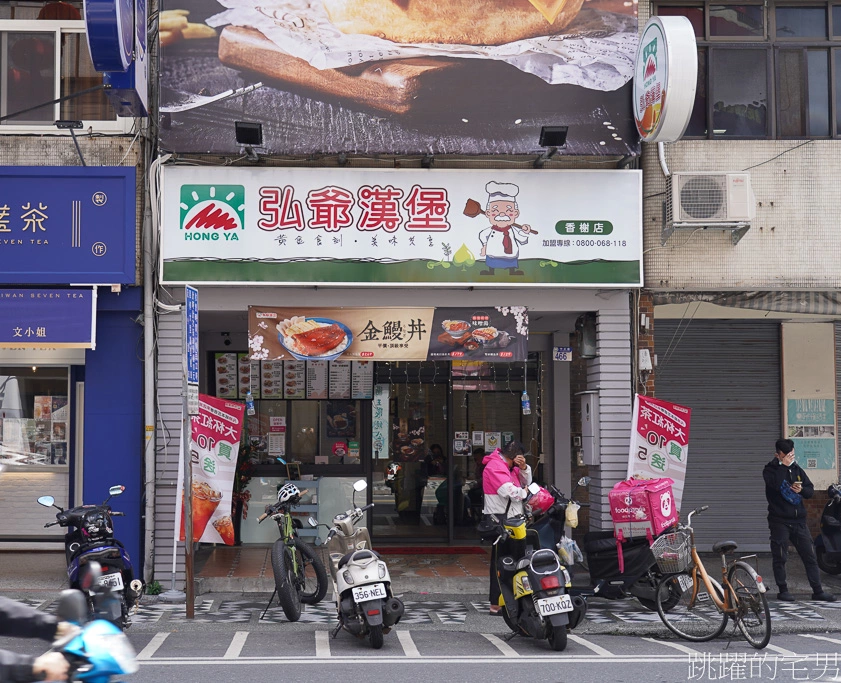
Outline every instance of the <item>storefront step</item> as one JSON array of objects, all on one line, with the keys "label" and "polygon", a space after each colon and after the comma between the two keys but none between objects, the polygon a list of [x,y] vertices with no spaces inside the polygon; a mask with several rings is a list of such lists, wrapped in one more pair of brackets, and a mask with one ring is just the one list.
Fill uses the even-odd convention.
[{"label": "storefront step", "polygon": [[[434,577],[405,576],[392,578],[393,589],[398,595],[404,593],[480,594],[487,591],[488,577]],[[273,578],[241,577],[200,577],[195,579],[195,590],[196,596],[211,593],[272,593],[274,589]],[[331,599],[332,590],[330,589],[325,599]]]}]

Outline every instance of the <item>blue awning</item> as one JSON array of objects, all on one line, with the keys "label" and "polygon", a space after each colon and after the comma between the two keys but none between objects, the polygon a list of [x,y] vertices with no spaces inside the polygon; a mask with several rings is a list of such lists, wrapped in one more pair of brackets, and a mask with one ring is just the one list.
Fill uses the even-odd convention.
[{"label": "blue awning", "polygon": [[80,288],[61,288],[39,289],[7,288],[0,289],[0,347],[41,349],[48,348],[95,348],[96,304],[96,289],[92,287]]}]

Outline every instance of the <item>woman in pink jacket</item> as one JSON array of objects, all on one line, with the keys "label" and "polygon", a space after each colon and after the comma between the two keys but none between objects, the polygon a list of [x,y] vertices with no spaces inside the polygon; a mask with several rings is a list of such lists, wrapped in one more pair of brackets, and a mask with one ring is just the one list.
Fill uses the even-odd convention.
[{"label": "woman in pink jacket", "polygon": [[[532,480],[532,472],[524,457],[525,448],[521,442],[512,441],[503,450],[497,449],[483,459],[484,470],[482,476],[484,499],[483,515],[487,516],[492,515],[500,519],[523,514],[523,501],[529,496],[527,488]],[[498,555],[505,550],[505,542],[493,546],[490,565],[490,587],[489,591],[490,611],[492,615],[499,614],[501,609],[499,602],[500,593],[496,568]]]}]

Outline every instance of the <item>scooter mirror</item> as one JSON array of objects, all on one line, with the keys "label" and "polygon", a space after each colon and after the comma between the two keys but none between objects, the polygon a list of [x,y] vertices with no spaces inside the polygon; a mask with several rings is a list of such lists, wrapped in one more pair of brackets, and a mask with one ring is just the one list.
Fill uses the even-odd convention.
[{"label": "scooter mirror", "polygon": [[528,486],[528,490],[531,494],[535,495],[539,492],[541,487],[537,484],[533,482]]},{"label": "scooter mirror", "polygon": [[125,487],[121,485],[116,485],[109,488],[109,496],[116,496],[120,495],[125,491]]},{"label": "scooter mirror", "polygon": [[311,516],[308,519],[308,523],[312,528],[316,528],[318,525],[318,520]]},{"label": "scooter mirror", "polygon": [[88,608],[86,599],[81,591],[73,589],[64,589],[60,596],[56,612],[56,616],[63,621],[81,623],[85,621],[87,616]]},{"label": "scooter mirror", "polygon": [[50,496],[42,496],[37,499],[37,503],[45,507],[51,507],[54,505],[55,501],[54,497]]},{"label": "scooter mirror", "polygon": [[356,492],[360,492],[366,490],[367,486],[367,480],[357,480],[353,485],[353,487]]},{"label": "scooter mirror", "polygon": [[590,482],[592,477],[586,476],[582,477],[578,480],[578,485],[581,486],[587,486]]}]

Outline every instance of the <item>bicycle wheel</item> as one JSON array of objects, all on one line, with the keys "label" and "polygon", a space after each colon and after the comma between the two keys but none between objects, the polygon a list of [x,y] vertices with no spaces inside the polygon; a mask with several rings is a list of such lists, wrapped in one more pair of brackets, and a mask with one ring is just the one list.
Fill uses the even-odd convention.
[{"label": "bicycle wheel", "polygon": [[[665,576],[658,586],[656,597],[657,612],[665,625],[675,634],[684,639],[695,642],[709,641],[719,636],[726,628],[727,614],[719,609],[703,585],[699,585],[697,598],[692,602],[693,591],[693,582],[692,575],[688,573]],[[720,599],[723,600],[723,590],[714,580],[713,585]]]},{"label": "bicycle wheel", "polygon": [[765,594],[761,592],[752,571],[746,563],[738,561],[733,564],[728,573],[728,580],[736,596],[737,602],[736,622],[742,634],[749,644],[758,649],[762,649],[769,643],[771,635],[771,618],[770,611]]},{"label": "bicycle wheel", "polygon": [[326,570],[321,560],[313,549],[306,543],[296,538],[294,544],[299,553],[299,573],[301,589],[300,598],[303,604],[316,604],[324,598],[327,590],[327,577]]},{"label": "bicycle wheel", "polygon": [[281,538],[274,543],[271,555],[272,564],[278,598],[285,615],[289,621],[295,622],[299,620],[301,613],[301,605],[300,596],[296,584],[293,566],[293,557]]}]

